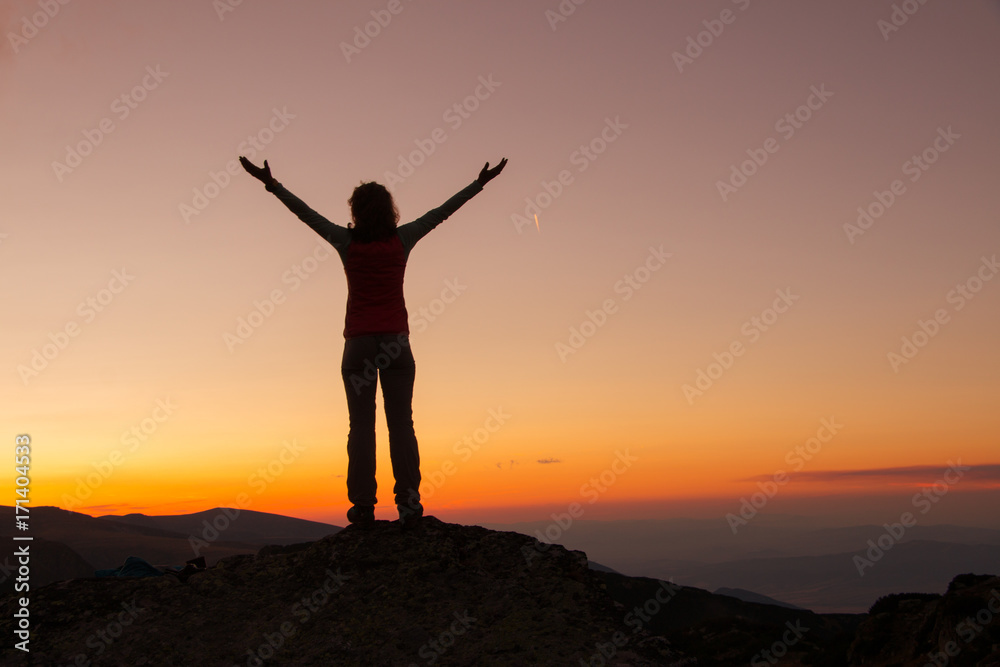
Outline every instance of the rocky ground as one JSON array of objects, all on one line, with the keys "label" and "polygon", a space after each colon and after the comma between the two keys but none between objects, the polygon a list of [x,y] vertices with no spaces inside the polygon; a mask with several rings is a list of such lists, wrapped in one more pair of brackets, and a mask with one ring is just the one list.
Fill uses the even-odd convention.
[{"label": "rocky ground", "polygon": [[[4,642],[3,665],[226,665],[632,665],[927,665],[929,651],[959,648],[947,665],[997,665],[1000,622],[979,610],[1000,609],[1000,577],[957,578],[945,596],[892,596],[877,603],[870,615],[826,614],[748,602],[666,582],[588,569],[586,554],[542,543],[527,535],[445,523],[427,516],[416,527],[405,530],[396,523],[380,521],[367,528],[352,526],[313,543],[261,549],[258,553],[224,558],[215,566],[181,580],[174,575],[137,579],[73,579],[30,591],[30,654],[11,648],[15,639]],[[14,637],[16,599],[3,598],[0,629],[7,638]],[[983,627],[972,635],[955,625],[978,614]]]},{"label": "rocky ground", "polygon": [[[258,555],[233,556],[183,582],[171,575],[141,579],[80,579],[52,584],[30,594],[32,633],[29,655],[5,646],[3,664],[100,665],[446,665],[575,664],[589,660],[598,640],[620,630],[620,615],[581,553],[554,546],[540,551],[533,537],[444,523],[427,516],[415,529],[404,530],[395,522],[378,522],[368,530],[353,526],[322,540],[297,547],[265,548]],[[643,636],[618,652],[631,665],[669,664],[672,653],[660,640],[645,645]],[[3,632],[11,638],[14,600],[4,600]]]}]

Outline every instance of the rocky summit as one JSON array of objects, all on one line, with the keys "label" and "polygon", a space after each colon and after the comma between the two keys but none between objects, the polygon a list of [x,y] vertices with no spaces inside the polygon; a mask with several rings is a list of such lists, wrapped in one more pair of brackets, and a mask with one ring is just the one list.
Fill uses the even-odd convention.
[{"label": "rocky summit", "polygon": [[[509,665],[589,663],[600,641],[622,631],[621,614],[582,553],[540,543],[526,535],[444,523],[426,516],[413,529],[380,520],[370,527],[353,526],[313,543],[261,549],[256,555],[232,556],[183,580],[173,575],[144,578],[78,579],[51,584],[31,593],[31,631],[30,654],[5,646],[3,665],[221,665]],[[619,658],[632,665],[668,664],[672,652],[662,642],[640,633],[626,646],[614,649]],[[13,598],[4,600],[4,631],[12,637]]]},{"label": "rocky summit", "polygon": [[[256,554],[227,556],[206,569],[141,578],[91,578],[60,581],[30,591],[30,652],[19,651],[7,640],[0,661],[5,665],[253,666],[274,665],[563,665],[618,666],[685,665],[909,665],[938,651],[960,648],[948,665],[992,665],[998,624],[990,603],[1000,578],[958,579],[944,596],[903,597],[879,601],[869,614],[816,614],[808,610],[748,601],[654,579],[631,577],[589,566],[585,553],[539,542],[527,535],[445,523],[426,516],[412,527],[380,520],[369,526],[351,526],[314,542],[261,548]],[[3,598],[0,625],[7,638],[15,636],[17,600],[9,593]],[[983,629],[948,629],[965,618],[970,613]]]}]

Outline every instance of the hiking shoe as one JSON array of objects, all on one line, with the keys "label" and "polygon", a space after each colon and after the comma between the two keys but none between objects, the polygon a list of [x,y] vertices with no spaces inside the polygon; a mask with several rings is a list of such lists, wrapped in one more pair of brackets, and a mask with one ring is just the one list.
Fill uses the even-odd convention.
[{"label": "hiking shoe", "polygon": [[399,513],[399,523],[404,527],[410,527],[416,524],[423,515],[423,507],[418,501],[410,504],[397,505],[397,509]]},{"label": "hiking shoe", "polygon": [[375,522],[374,511],[374,506],[353,505],[347,512],[347,518],[350,523],[355,524],[371,524]]}]

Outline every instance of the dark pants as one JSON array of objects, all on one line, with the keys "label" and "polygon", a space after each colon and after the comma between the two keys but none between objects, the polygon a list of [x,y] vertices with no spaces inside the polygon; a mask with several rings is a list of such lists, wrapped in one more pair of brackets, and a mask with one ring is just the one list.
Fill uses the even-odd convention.
[{"label": "dark pants", "polygon": [[348,500],[355,505],[372,506],[376,505],[376,451],[375,447],[376,385],[380,379],[389,435],[390,457],[395,480],[394,493],[397,506],[419,500],[419,456],[412,418],[412,398],[415,375],[415,365],[407,334],[381,334],[356,337],[345,341],[342,370],[348,404],[350,424],[347,447],[349,459],[347,476]]}]

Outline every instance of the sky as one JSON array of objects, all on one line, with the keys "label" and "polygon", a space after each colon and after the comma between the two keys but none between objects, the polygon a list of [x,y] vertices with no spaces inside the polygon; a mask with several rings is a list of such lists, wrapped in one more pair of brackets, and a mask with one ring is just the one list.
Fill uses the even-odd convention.
[{"label": "sky", "polygon": [[[428,514],[461,522],[537,520],[563,513],[590,518],[701,516],[729,522],[748,502],[760,512],[806,513],[836,521],[881,523],[928,502],[924,521],[993,526],[1000,470],[997,448],[1000,304],[998,203],[1000,5],[994,1],[926,2],[599,1],[349,2],[5,0],[0,7],[0,180],[3,184],[0,248],[3,437],[31,436],[31,502],[93,514],[179,514],[228,505],[344,524],[347,410],[340,370],[347,285],[338,255],[235,162],[244,154],[330,220],[346,225],[350,192],[364,180],[388,184],[405,223],[439,205],[474,180],[484,164],[510,160],[503,173],[416,246],[409,258],[405,289],[417,374],[413,405]],[[387,440],[379,399],[378,518],[395,519]],[[2,481],[13,505],[14,472]]]}]

